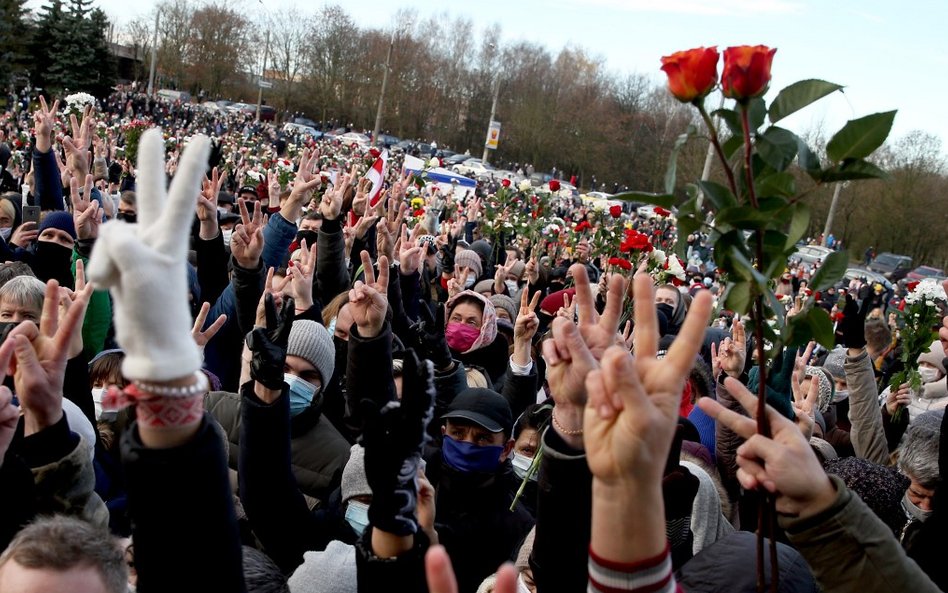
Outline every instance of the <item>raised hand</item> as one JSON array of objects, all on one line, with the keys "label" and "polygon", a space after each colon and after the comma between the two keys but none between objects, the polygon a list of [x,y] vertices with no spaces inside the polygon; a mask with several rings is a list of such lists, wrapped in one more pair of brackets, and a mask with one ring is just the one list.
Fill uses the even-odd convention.
[{"label": "raised hand", "polygon": [[23,222],[13,233],[9,241],[10,245],[15,245],[23,249],[25,249],[34,241],[38,238],[39,233],[37,229],[37,223],[31,221],[29,222]]},{"label": "raised hand", "polygon": [[537,284],[539,280],[539,265],[536,257],[534,256],[527,261],[525,268],[525,276],[530,284],[533,285]]},{"label": "raised hand", "polygon": [[[18,424],[20,413],[19,408],[13,404],[13,394],[7,386],[0,386],[0,460],[4,457],[14,437]],[[0,383],[5,381],[8,367],[9,368],[15,345],[15,340],[6,340],[0,347]]]},{"label": "raised hand", "polygon": [[53,106],[49,108],[44,97],[41,94],[39,98],[40,104],[40,109],[33,113],[36,143],[37,152],[48,153],[52,146],[52,136],[57,119],[56,115],[59,105],[59,100],[54,101]]},{"label": "raised hand", "polygon": [[216,237],[219,229],[218,220],[218,203],[219,193],[227,177],[227,172],[220,174],[216,166],[212,170],[212,176],[210,180],[205,177],[202,181],[202,189],[197,198],[196,213],[201,225],[200,235],[202,239],[209,240]]},{"label": "raised hand", "polygon": [[768,438],[758,434],[755,420],[758,404],[757,397],[750,393],[743,384],[730,377],[724,382],[727,388],[751,416],[747,417],[725,408],[710,398],[701,398],[698,402],[699,407],[718,422],[728,427],[747,441],[737,449],[738,480],[745,489],[752,490],[761,487],[776,495],[777,513],[804,518],[815,515],[832,505],[836,497],[835,488],[820,464],[806,439],[795,424],[767,405],[766,413],[774,436]]},{"label": "raised hand", "polygon": [[102,226],[88,268],[89,277],[98,285],[111,290],[115,307],[116,339],[126,353],[122,371],[128,379],[144,381],[168,381],[194,375],[202,365],[201,356],[190,335],[192,323],[187,284],[187,254],[195,197],[204,174],[210,148],[209,140],[203,136],[194,136],[185,150],[177,174],[166,193],[164,166],[164,143],[160,129],[152,128],[143,133],[140,141],[137,185],[138,225],[124,224],[111,221]]},{"label": "raised hand", "polygon": [[377,231],[376,238],[377,254],[386,256],[390,261],[396,258],[396,238],[398,234],[390,232],[389,227],[385,219],[381,218],[376,226]]},{"label": "raised hand", "polygon": [[[363,177],[357,182],[356,191],[352,204],[352,210],[358,214],[365,214],[367,217],[369,209],[367,201],[367,197],[372,184],[370,179]],[[350,177],[350,181],[356,177],[355,168],[353,168],[352,174]]]},{"label": "raised hand", "polygon": [[70,197],[73,208],[74,225],[79,239],[94,239],[98,237],[99,229],[103,215],[103,210],[99,206],[98,200],[91,200],[93,181],[92,175],[86,175],[82,192],[80,193],[78,186],[78,179],[74,176],[70,181]]},{"label": "raised hand", "polygon": [[414,236],[414,231],[409,235],[406,224],[402,224],[401,231],[401,237],[396,249],[399,265],[399,273],[406,276],[412,275],[420,269],[425,256],[427,249],[425,245],[419,245]]},{"label": "raised hand", "polygon": [[532,299],[529,299],[529,295],[527,290],[522,290],[520,297],[520,308],[514,326],[514,341],[526,344],[530,344],[538,329],[539,325],[539,320],[535,311],[539,303],[541,294],[539,291],[534,294]]},{"label": "raised hand", "polygon": [[[458,593],[458,587],[449,556],[443,546],[438,545],[430,547],[426,554],[425,561],[426,580],[428,585],[429,593]],[[516,570],[511,563],[506,563],[497,570],[497,578],[493,589],[493,593],[517,593],[518,589]]]},{"label": "raised hand", "polygon": [[912,400],[913,391],[908,383],[904,383],[896,390],[889,389],[886,399],[885,407],[890,417],[896,415],[900,407],[908,406]]},{"label": "raised hand", "polygon": [[30,435],[58,422],[62,415],[63,382],[70,349],[76,333],[81,333],[81,325],[93,287],[87,283],[71,303],[60,323],[61,294],[58,283],[51,279],[47,284],[39,328],[32,322],[22,322],[9,332],[7,340],[14,342],[15,360],[14,365],[14,383],[25,417],[25,434]]},{"label": "raised hand", "polygon": [[743,324],[739,321],[735,320],[732,326],[732,336],[724,338],[719,346],[712,345],[712,356],[715,360],[713,366],[733,377],[738,378],[743,374],[746,361],[746,333]]},{"label": "raised hand", "polygon": [[239,266],[248,269],[255,269],[259,263],[264,245],[263,229],[266,225],[266,218],[263,214],[260,201],[254,201],[254,211],[252,217],[248,212],[245,199],[238,199],[238,207],[242,222],[236,226],[231,237],[230,250]]},{"label": "raised hand", "polygon": [[411,326],[415,339],[415,346],[420,356],[433,362],[435,370],[442,371],[449,368],[453,362],[452,355],[446,341],[445,332],[445,305],[438,305],[436,317],[432,317],[430,309],[426,306],[421,306],[420,311],[422,319]]},{"label": "raised hand", "polygon": [[94,122],[92,116],[92,107],[87,105],[84,109],[80,124],[75,115],[70,115],[70,120],[72,131],[72,136],[66,136],[62,143],[66,153],[66,165],[73,177],[84,178],[90,172],[90,155],[89,151],[92,141]]},{"label": "raised hand", "polygon": [[[264,309],[265,325],[257,324],[252,331],[247,334],[246,343],[252,354],[250,369],[251,377],[266,390],[257,391],[258,396],[264,398],[261,392],[269,391],[274,399],[281,394],[284,383],[284,369],[289,336],[295,316],[293,298],[283,298],[282,307],[278,310],[272,294],[264,292]],[[272,403],[272,399],[267,403]]]},{"label": "raised hand", "polygon": [[219,331],[227,320],[227,314],[221,314],[205,331],[203,328],[212,304],[208,302],[204,302],[198,314],[192,327],[191,334],[195,343],[202,352],[207,344]]},{"label": "raised hand", "polygon": [[319,205],[319,210],[325,220],[335,220],[340,216],[346,188],[349,182],[349,178],[347,174],[343,173],[339,177],[336,184],[330,189],[324,192]]},{"label": "raised hand", "polygon": [[364,338],[372,338],[379,334],[383,325],[388,306],[387,295],[389,268],[389,261],[384,255],[379,258],[379,275],[377,281],[371,260],[367,251],[362,251],[360,255],[365,276],[365,281],[357,281],[349,293],[349,307],[360,336]]},{"label": "raised hand", "polygon": [[300,258],[298,262],[292,263],[287,269],[287,277],[289,281],[286,291],[295,299],[297,311],[302,312],[307,310],[313,306],[312,290],[313,286],[313,277],[315,273],[317,258],[317,245],[308,246],[304,238],[300,248]]},{"label": "raised hand", "polygon": [[606,295],[606,305],[601,317],[596,310],[594,300],[585,265],[574,264],[571,268],[574,281],[576,308],[579,329],[584,341],[596,359],[600,360],[606,349],[615,343],[627,286],[623,277],[617,274],[611,277]]}]

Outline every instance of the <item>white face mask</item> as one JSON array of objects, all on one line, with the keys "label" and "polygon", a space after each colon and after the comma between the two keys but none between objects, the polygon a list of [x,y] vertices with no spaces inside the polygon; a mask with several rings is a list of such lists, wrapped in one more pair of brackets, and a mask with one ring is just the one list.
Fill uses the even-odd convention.
[{"label": "white face mask", "polygon": [[476,280],[476,276],[472,274],[469,274],[466,280],[464,285],[466,289],[471,287],[475,284]]},{"label": "white face mask", "polygon": [[531,591],[526,584],[521,573],[518,577],[517,582],[517,593],[531,593]]},{"label": "white face mask", "polygon": [[12,233],[12,227],[8,228],[0,228],[0,238],[1,236],[4,241],[9,241],[9,239]]},{"label": "white face mask", "polygon": [[[527,474],[528,471],[533,462],[533,458],[528,457],[513,451],[512,462],[513,470],[518,479],[523,480]],[[535,473],[530,477],[531,481],[537,481],[537,474]]]},{"label": "white face mask", "polygon": [[940,371],[936,368],[925,366],[921,366],[917,369],[920,375],[923,383],[931,383],[939,379]]},{"label": "white face mask", "polygon": [[505,280],[506,289],[510,296],[516,293],[519,289],[519,283],[515,280]]},{"label": "white face mask", "polygon": [[232,229],[221,229],[223,240],[225,246],[229,247],[233,231]]},{"label": "white face mask", "polygon": [[103,413],[102,404],[102,399],[105,391],[104,387],[91,388],[92,399],[94,403],[95,415],[97,420],[101,419]]}]

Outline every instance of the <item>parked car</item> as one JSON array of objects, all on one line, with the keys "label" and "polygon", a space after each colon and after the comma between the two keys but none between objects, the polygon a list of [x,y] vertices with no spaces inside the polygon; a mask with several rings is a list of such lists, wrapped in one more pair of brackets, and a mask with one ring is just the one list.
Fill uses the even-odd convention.
[{"label": "parked car", "polygon": [[289,134],[311,135],[315,139],[319,139],[323,134],[312,127],[296,123],[286,123],[283,127],[283,132]]},{"label": "parked car", "polygon": [[292,120],[292,123],[298,124],[310,127],[315,129],[317,127],[317,123],[309,118],[301,117],[297,117]]},{"label": "parked car", "polygon": [[906,274],[906,279],[910,281],[919,281],[928,278],[940,279],[945,277],[945,272],[941,269],[928,266],[920,266]]},{"label": "parked car", "polygon": [[463,175],[472,176],[485,175],[494,169],[488,165],[485,165],[479,158],[466,159],[463,163],[453,166],[450,170]]},{"label": "parked car", "polygon": [[378,145],[391,149],[395,145],[401,141],[398,137],[387,134],[379,134],[378,139]]},{"label": "parked car", "polygon": [[791,262],[799,263],[807,267],[811,267],[818,262],[822,263],[833,250],[826,247],[813,245],[807,245],[801,247],[789,258]]},{"label": "parked car", "polygon": [[863,280],[871,284],[881,284],[887,291],[891,291],[894,285],[883,275],[861,267],[848,267],[844,275],[844,280],[849,281],[855,279]]},{"label": "parked car", "polygon": [[877,272],[883,275],[891,281],[896,282],[906,277],[912,266],[912,259],[908,256],[895,254],[886,252],[878,255],[868,266],[869,270]]},{"label": "parked car", "polygon": [[460,164],[474,157],[468,154],[455,154],[444,159],[444,165],[447,167]]},{"label": "parked car", "polygon": [[157,92],[157,96],[163,99],[174,102],[177,101],[183,104],[192,102],[190,93],[183,91],[167,89],[159,89]]},{"label": "parked car", "polygon": [[369,137],[363,134],[355,132],[349,132],[336,136],[337,139],[346,144],[354,143],[365,146],[371,143],[371,141]]}]

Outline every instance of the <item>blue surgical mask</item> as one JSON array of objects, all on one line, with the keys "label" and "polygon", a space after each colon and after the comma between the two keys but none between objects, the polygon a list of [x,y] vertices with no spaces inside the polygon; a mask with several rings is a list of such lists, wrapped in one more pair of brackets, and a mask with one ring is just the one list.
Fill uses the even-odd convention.
[{"label": "blue surgical mask", "polygon": [[361,536],[369,524],[368,511],[368,505],[354,500],[351,500],[348,504],[345,514],[345,519],[356,533]]},{"label": "blue surgical mask", "polygon": [[456,440],[446,435],[443,440],[442,451],[445,462],[450,466],[462,472],[472,472],[491,473],[496,471],[500,464],[500,457],[504,450],[504,446],[479,446],[469,442]]},{"label": "blue surgical mask", "polygon": [[335,329],[337,321],[337,317],[333,317],[330,321],[328,326],[327,329],[330,335],[333,336],[334,334]]},{"label": "blue surgical mask", "polygon": [[295,416],[310,406],[317,390],[316,386],[294,375],[285,372],[284,379],[289,387],[290,409],[291,416]]}]

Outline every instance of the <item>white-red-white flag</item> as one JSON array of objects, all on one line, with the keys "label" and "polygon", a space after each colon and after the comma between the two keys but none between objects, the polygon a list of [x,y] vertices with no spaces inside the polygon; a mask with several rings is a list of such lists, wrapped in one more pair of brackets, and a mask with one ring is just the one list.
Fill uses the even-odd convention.
[{"label": "white-red-white flag", "polygon": [[365,175],[372,183],[371,189],[367,195],[369,207],[374,207],[378,202],[387,170],[388,158],[389,154],[387,150],[383,150],[380,155],[375,161]]}]

